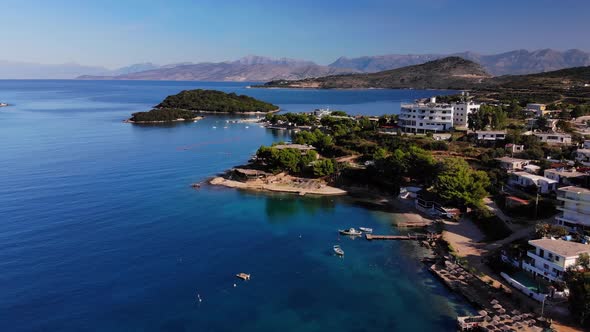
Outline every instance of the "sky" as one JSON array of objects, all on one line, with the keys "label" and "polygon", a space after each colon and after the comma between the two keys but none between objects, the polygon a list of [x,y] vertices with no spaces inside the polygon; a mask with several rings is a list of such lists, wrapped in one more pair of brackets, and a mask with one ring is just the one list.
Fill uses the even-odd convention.
[{"label": "sky", "polygon": [[584,0],[469,0],[418,0],[408,1],[358,0],[354,1],[310,0],[234,0],[164,0],[80,0],[76,1],[54,0],[0,0],[0,60],[42,63],[76,63],[114,68],[135,63],[150,62],[161,64],[184,62],[215,62],[233,60],[249,54],[312,60],[320,64],[329,64],[341,56],[355,57],[363,55],[445,53],[468,51],[490,54],[519,49],[534,50],[544,48],[563,50],[575,48],[590,52],[590,1]]}]

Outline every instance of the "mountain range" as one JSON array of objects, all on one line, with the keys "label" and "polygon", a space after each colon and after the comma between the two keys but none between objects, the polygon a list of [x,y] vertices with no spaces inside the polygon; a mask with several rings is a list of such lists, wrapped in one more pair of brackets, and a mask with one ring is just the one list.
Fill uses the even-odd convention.
[{"label": "mountain range", "polygon": [[350,68],[365,72],[376,72],[424,63],[430,61],[451,56],[457,56],[478,63],[484,67],[487,72],[495,76],[508,75],[518,75],[545,72],[573,67],[590,66],[590,53],[575,49],[571,49],[563,52],[551,49],[542,49],[537,51],[517,50],[491,55],[484,55],[472,52],[466,52],[451,54],[441,54],[407,55],[395,54],[379,56],[368,56],[353,58],[341,57],[328,66],[340,68]]},{"label": "mountain range", "polygon": [[249,81],[296,80],[308,78],[349,73],[371,73],[419,64],[451,56],[456,56],[479,63],[489,73],[494,76],[507,75],[518,75],[543,72],[566,68],[590,65],[590,53],[575,49],[560,51],[549,49],[543,49],[534,51],[518,50],[490,55],[484,55],[473,52],[464,52],[452,54],[394,54],[375,56],[366,56],[354,58],[341,57],[329,65],[319,65],[311,61],[286,58],[273,58],[250,55],[234,61],[198,63],[187,62],[162,65],[150,63],[140,63],[112,70],[98,66],[87,66],[71,63],[51,65],[8,61],[0,61],[0,79],[70,79],[74,78],[87,79],[163,80]]},{"label": "mountain range", "polygon": [[256,87],[314,88],[327,89],[338,88],[342,89],[359,88],[377,88],[396,89],[403,88],[426,89],[463,89],[481,84],[485,80],[491,77],[480,64],[455,56],[441,58],[421,64],[372,73],[364,73],[328,76],[294,81],[290,80],[284,80],[272,81]]},{"label": "mountain range", "polygon": [[396,89],[406,88],[423,89],[440,89],[469,90],[480,98],[499,101],[516,99],[547,103],[558,101],[566,103],[570,102],[575,104],[585,102],[590,99],[590,66],[575,67],[533,74],[493,76],[487,73],[483,66],[475,62],[456,56],[452,56],[415,65],[372,73],[362,73],[311,78],[296,81],[284,80],[272,81],[256,87],[304,88],[325,89],[375,88]]}]

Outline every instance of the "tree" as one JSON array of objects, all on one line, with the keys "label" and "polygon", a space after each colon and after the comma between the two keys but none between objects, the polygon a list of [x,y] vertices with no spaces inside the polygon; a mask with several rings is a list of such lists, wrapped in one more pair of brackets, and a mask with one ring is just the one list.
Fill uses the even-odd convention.
[{"label": "tree", "polygon": [[576,265],[577,265],[587,270],[590,268],[590,255],[587,253],[583,253],[579,255],[579,256],[576,260]]},{"label": "tree", "polygon": [[[590,257],[586,254],[581,254],[576,261],[576,266],[572,266],[568,268],[565,274],[565,280],[570,293],[568,300],[569,304],[569,308],[571,313],[581,325],[586,327],[590,326],[590,272],[588,272],[588,265],[590,265]],[[582,267],[581,271],[578,267]]]},{"label": "tree", "polygon": [[542,131],[546,131],[549,129],[548,124],[548,119],[545,117],[542,116],[536,119],[535,123],[538,129]]},{"label": "tree", "polygon": [[490,181],[486,173],[482,171],[474,171],[465,160],[461,158],[454,157],[445,159],[442,164],[442,170],[435,181],[434,188],[439,197],[448,202],[456,205],[461,208],[480,206],[482,199],[488,195],[486,188],[490,186]]},{"label": "tree", "polygon": [[500,108],[495,108],[492,113],[491,118],[492,116],[491,125],[492,129],[498,130],[503,129],[507,126],[508,116],[506,112],[505,112]]},{"label": "tree", "polygon": [[321,159],[316,161],[315,161],[312,166],[314,176],[319,177],[327,176],[333,174],[335,171],[335,167],[334,162],[330,159]]}]

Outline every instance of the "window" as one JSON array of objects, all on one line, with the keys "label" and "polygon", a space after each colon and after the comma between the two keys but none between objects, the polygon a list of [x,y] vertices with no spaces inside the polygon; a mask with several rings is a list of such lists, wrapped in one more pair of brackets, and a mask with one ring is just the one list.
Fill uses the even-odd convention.
[{"label": "window", "polygon": [[549,269],[549,265],[547,264],[545,264],[543,265],[544,269]]}]

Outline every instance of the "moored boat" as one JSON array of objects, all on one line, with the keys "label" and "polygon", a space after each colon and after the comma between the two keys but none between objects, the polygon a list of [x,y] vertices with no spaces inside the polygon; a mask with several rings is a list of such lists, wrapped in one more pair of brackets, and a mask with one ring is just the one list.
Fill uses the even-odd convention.
[{"label": "moored boat", "polygon": [[344,255],[344,251],[341,249],[340,245],[334,245],[333,248],[334,252],[339,256],[343,256]]},{"label": "moored boat", "polygon": [[357,230],[354,228],[348,228],[350,229],[340,230],[339,229],[339,233],[343,235],[359,236],[362,235],[362,232]]},{"label": "moored boat", "polygon": [[250,280],[250,274],[243,273],[240,273],[236,274],[236,277],[241,279],[244,280]]},{"label": "moored boat", "polygon": [[363,227],[359,227],[359,230],[365,233],[372,233],[373,231],[373,229],[371,228]]}]

